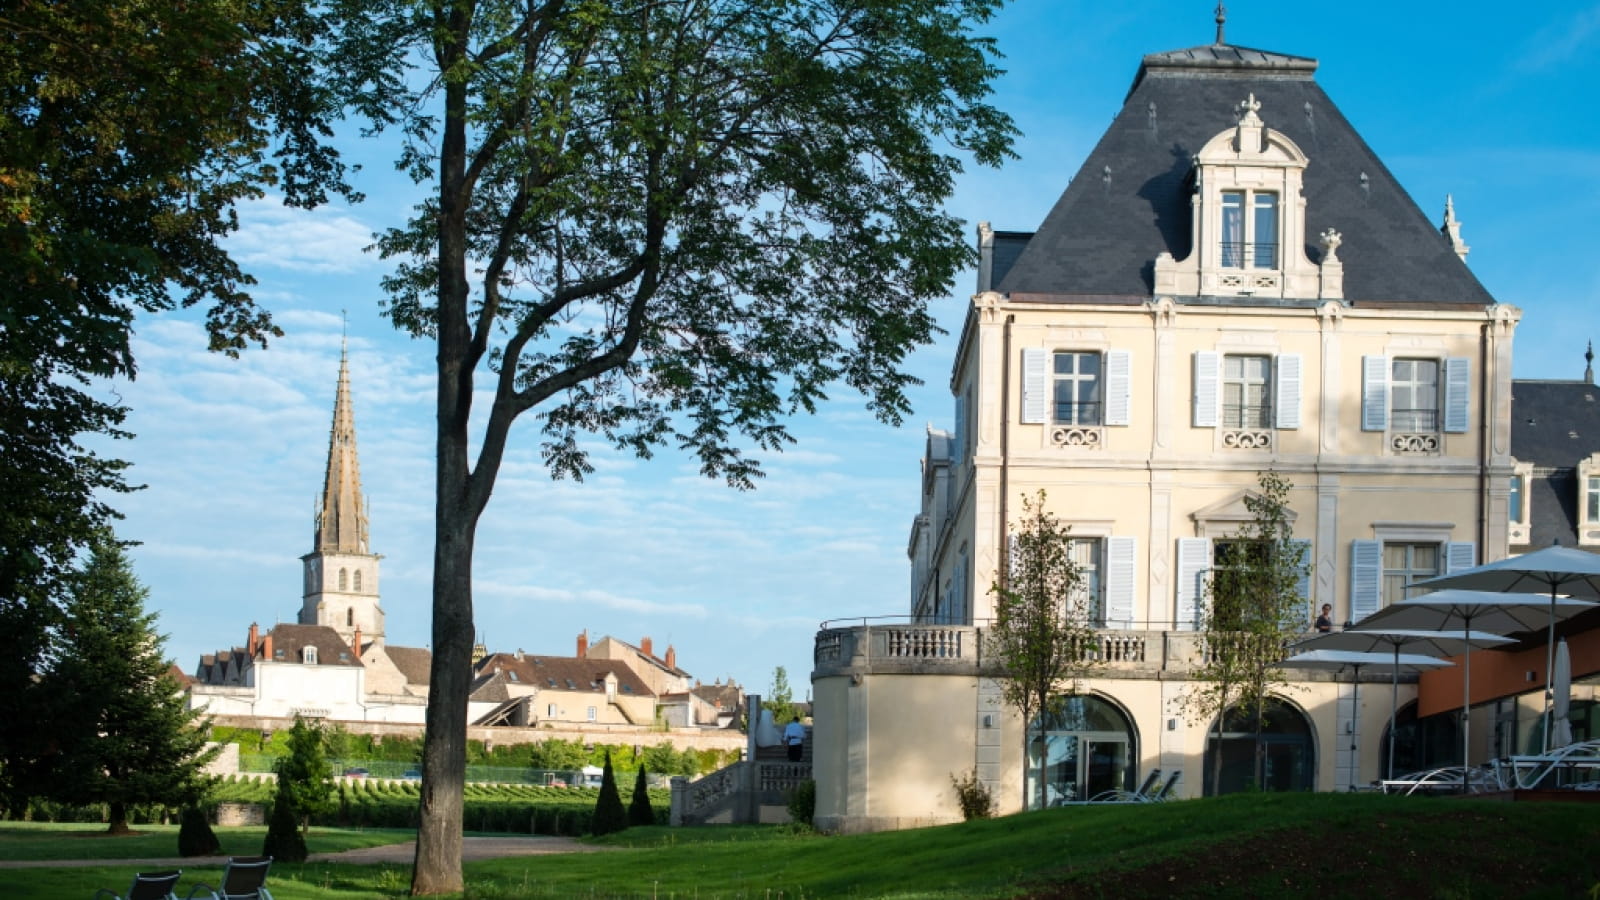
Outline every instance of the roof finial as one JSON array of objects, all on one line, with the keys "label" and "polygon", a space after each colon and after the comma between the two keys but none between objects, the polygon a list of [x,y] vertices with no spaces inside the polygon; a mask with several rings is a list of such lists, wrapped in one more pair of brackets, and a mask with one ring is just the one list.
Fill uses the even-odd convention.
[{"label": "roof finial", "polygon": [[1215,10],[1216,32],[1215,44],[1221,46],[1225,44],[1224,31],[1226,19],[1226,9],[1224,3],[1219,2]]},{"label": "roof finial", "polygon": [[1595,357],[1592,340],[1588,342],[1588,346],[1585,354],[1586,366],[1584,377],[1585,382],[1590,384],[1594,383],[1593,361]]}]

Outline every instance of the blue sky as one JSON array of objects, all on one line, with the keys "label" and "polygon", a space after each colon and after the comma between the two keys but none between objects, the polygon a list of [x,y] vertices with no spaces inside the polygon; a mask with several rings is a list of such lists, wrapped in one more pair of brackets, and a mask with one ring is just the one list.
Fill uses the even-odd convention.
[{"label": "blue sky", "polygon": [[[261,282],[256,293],[288,333],[270,348],[235,361],[207,353],[196,315],[143,317],[137,324],[138,379],[114,387],[130,407],[134,439],[115,446],[145,490],[115,500],[128,516],[119,533],[142,544],[132,552],[174,659],[191,672],[199,654],[241,643],[251,622],[293,621],[300,603],[301,555],[311,550],[313,502],[321,486],[340,344],[341,310],[347,310],[352,383],[373,548],[383,554],[382,593],[391,643],[428,645],[431,549],[432,345],[399,335],[378,313],[383,262],[362,251],[374,232],[405,215],[421,190],[393,172],[383,145],[350,141],[367,203],[306,214],[264,202],[246,209],[232,249]],[[954,339],[974,280],[968,272],[934,309],[948,335],[910,360],[926,385],[914,394],[916,414],[898,430],[878,423],[842,390],[812,418],[795,421],[796,447],[767,461],[769,476],[749,494],[700,478],[693,462],[667,453],[645,463],[597,446],[596,473],[583,483],[551,481],[538,462],[535,423],[521,422],[478,537],[475,582],[476,625],[490,648],[570,656],[578,632],[675,645],[680,665],[706,682],[730,677],[765,692],[774,666],[785,666],[798,696],[806,695],[814,630],[825,619],[906,613],[908,604],[907,533],[918,504],[919,461],[926,422],[945,425],[953,414],[947,386]],[[1600,118],[1594,114],[1594,85],[1600,85],[1600,3],[1287,3],[1229,2],[1229,43],[1318,58],[1318,81],[1432,220],[1452,192],[1473,269],[1494,296],[1525,311],[1516,337],[1515,370],[1520,378],[1577,378],[1585,342],[1600,332]],[[969,222],[1035,229],[1119,108],[1142,54],[1211,43],[1212,2],[1019,0],[987,27],[1006,56],[996,98],[1024,131],[1009,166],[967,172],[950,207]]]}]

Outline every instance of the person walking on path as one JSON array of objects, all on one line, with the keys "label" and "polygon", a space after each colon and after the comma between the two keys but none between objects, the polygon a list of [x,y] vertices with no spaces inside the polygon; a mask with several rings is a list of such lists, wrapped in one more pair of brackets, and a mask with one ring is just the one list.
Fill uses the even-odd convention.
[{"label": "person walking on path", "polygon": [[783,739],[787,749],[788,760],[792,762],[802,761],[803,747],[805,736],[805,729],[796,715],[784,728]]}]

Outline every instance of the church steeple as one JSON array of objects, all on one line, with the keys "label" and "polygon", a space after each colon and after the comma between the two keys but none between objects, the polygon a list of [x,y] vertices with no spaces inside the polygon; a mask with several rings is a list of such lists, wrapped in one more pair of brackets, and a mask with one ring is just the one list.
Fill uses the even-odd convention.
[{"label": "church steeple", "polygon": [[378,577],[381,557],[369,550],[367,513],[362,488],[350,387],[348,345],[342,347],[324,483],[315,518],[312,552],[303,557],[305,591],[298,622],[333,627],[348,641],[358,634],[381,645],[384,635],[384,613],[380,605]]},{"label": "church steeple", "polygon": [[318,553],[368,553],[368,526],[361,485],[356,433],[350,394],[347,347],[342,347],[337,389],[331,429],[324,486],[315,524],[314,548]]}]

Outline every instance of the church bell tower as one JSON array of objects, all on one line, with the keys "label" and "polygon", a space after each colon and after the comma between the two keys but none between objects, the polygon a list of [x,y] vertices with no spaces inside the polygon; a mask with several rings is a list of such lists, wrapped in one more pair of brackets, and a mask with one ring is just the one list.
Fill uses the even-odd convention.
[{"label": "church bell tower", "polygon": [[350,395],[347,348],[342,349],[324,485],[316,513],[313,551],[302,557],[304,568],[304,597],[298,623],[331,626],[349,641],[359,630],[364,640],[383,643],[384,616],[379,597],[379,564],[382,556],[370,552],[367,513],[361,485],[355,426]]}]

